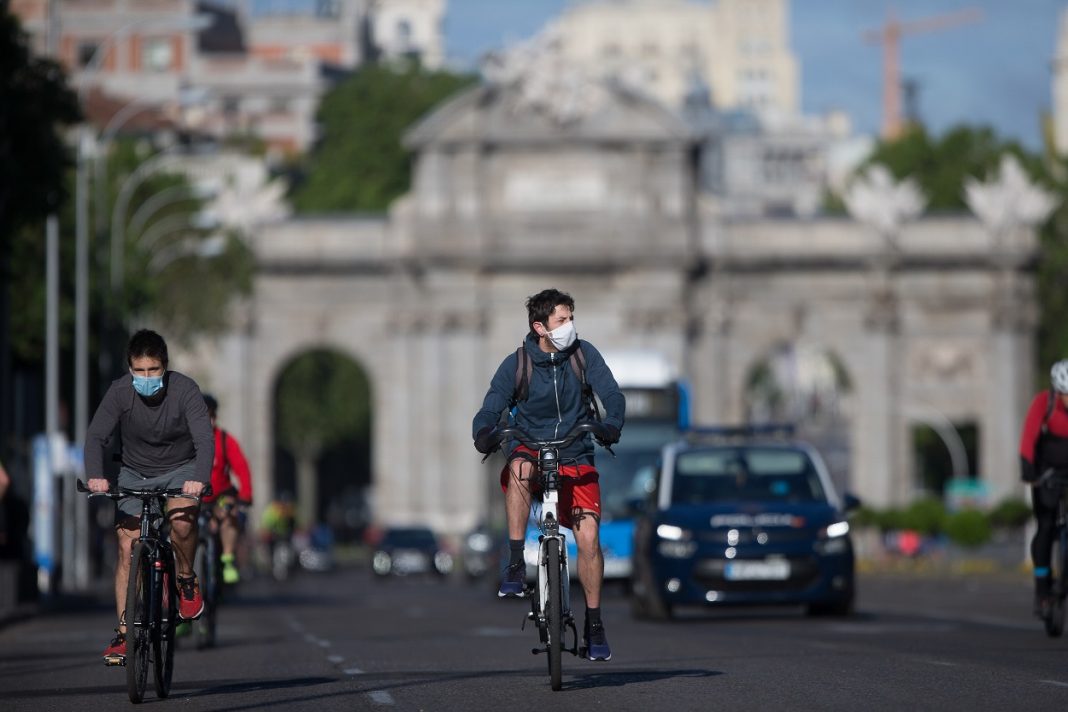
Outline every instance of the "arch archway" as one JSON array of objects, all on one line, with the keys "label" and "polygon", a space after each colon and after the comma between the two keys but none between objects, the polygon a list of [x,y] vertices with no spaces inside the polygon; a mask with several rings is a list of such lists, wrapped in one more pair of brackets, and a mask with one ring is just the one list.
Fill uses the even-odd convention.
[{"label": "arch archway", "polygon": [[796,424],[800,435],[818,448],[825,460],[832,479],[840,492],[850,488],[849,471],[851,459],[850,428],[847,416],[853,385],[845,364],[832,350],[801,342],[783,341],[775,345],[760,359],[751,365],[746,375],[743,398],[745,417],[748,422],[786,422]]},{"label": "arch archway", "polygon": [[320,346],[303,351],[291,357],[278,372],[273,392],[274,490],[295,495],[299,523],[309,527],[326,520],[341,537],[356,536],[367,523],[372,468],[371,435],[373,401],[370,380],[366,371],[357,361],[337,350]]}]

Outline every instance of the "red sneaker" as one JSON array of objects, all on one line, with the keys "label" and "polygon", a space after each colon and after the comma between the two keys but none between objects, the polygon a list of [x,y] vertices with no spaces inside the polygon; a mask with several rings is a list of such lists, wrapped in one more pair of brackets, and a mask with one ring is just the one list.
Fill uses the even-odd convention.
[{"label": "red sneaker", "polygon": [[124,658],[126,655],[127,646],[125,634],[115,629],[116,634],[103,653],[103,657],[106,659],[118,657]]},{"label": "red sneaker", "polygon": [[186,620],[195,620],[200,617],[204,609],[204,602],[196,576],[187,577],[176,576],[179,594],[179,617]]}]

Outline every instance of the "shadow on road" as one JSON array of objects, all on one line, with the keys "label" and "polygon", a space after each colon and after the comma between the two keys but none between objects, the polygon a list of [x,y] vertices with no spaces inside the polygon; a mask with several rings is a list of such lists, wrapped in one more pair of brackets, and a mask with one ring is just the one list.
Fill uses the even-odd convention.
[{"label": "shadow on road", "polygon": [[201,687],[196,683],[175,684],[173,688],[178,695],[181,690],[195,689],[193,692],[180,692],[181,696],[189,698],[215,695],[236,694],[258,691],[300,688],[337,682],[337,678],[325,677],[301,677],[303,678],[279,679],[227,680],[212,681],[209,686]]},{"label": "shadow on road", "polygon": [[610,687],[620,687],[629,685],[655,682],[679,678],[706,678],[719,676],[725,674],[719,671],[709,670],[653,670],[639,671],[635,670],[577,675],[571,681],[565,680],[561,690],[566,691]]}]

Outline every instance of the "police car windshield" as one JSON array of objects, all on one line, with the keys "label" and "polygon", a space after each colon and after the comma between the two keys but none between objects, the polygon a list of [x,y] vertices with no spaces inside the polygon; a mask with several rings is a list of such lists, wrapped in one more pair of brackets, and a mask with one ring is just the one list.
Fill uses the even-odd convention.
[{"label": "police car windshield", "polygon": [[676,459],[672,488],[672,502],[678,504],[692,504],[741,501],[806,502],[826,502],[826,496],[813,462],[804,451],[793,448],[746,446],[695,450],[679,453]]}]

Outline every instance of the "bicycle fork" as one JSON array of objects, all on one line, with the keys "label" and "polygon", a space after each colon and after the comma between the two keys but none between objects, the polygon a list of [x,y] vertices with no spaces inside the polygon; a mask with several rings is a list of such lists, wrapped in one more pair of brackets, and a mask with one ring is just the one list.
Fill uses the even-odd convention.
[{"label": "bicycle fork", "polygon": [[[531,597],[531,612],[527,614],[521,629],[525,629],[526,621],[533,621],[538,630],[541,647],[532,648],[531,652],[535,655],[548,652],[549,634],[546,607],[550,598],[548,568],[548,541],[556,541],[560,555],[560,567],[562,622],[565,633],[561,645],[561,650],[579,656],[578,636],[570,604],[570,580],[567,557],[566,538],[564,534],[550,533],[539,536],[539,548],[537,582],[537,595]],[[566,645],[567,630],[570,630],[572,641],[570,647]]]}]

